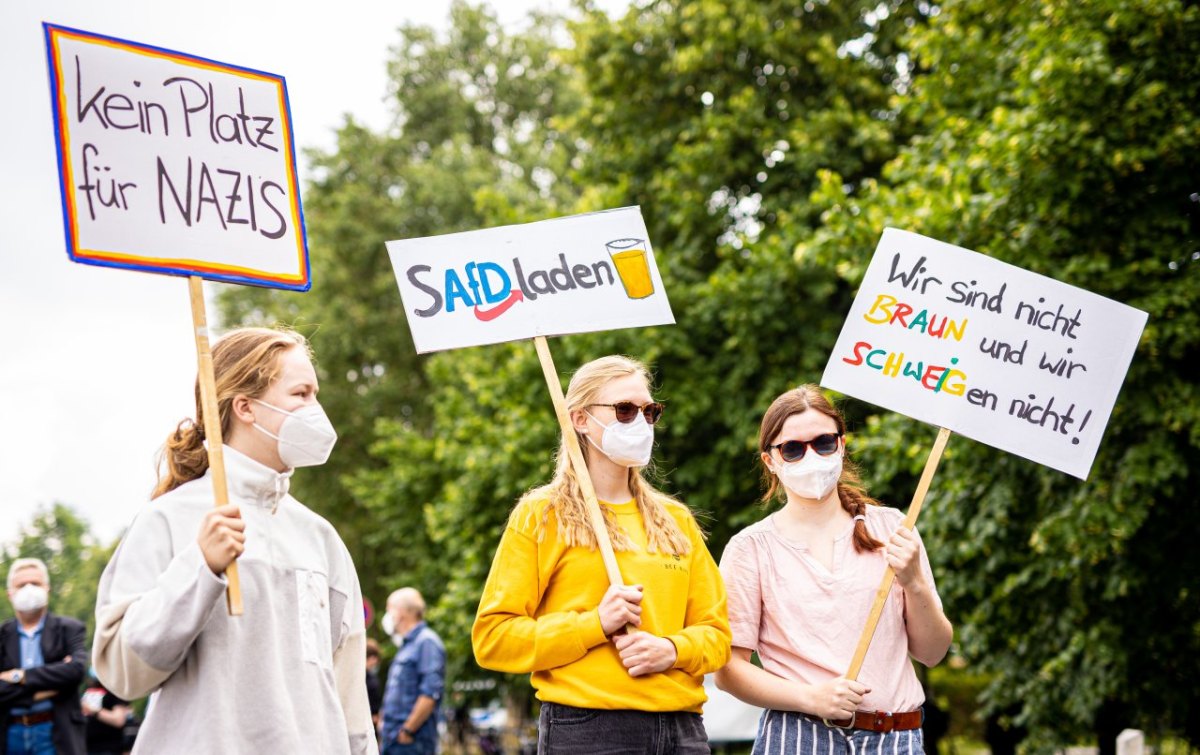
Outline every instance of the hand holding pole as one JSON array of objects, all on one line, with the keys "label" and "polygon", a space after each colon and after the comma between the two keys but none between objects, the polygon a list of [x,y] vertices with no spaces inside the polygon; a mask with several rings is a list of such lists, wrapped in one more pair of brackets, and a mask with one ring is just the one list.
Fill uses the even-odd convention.
[{"label": "hand holding pole", "polygon": [[[203,296],[202,279],[198,276],[189,276],[189,288],[198,360],[198,369],[202,412],[204,416],[204,431],[212,476],[215,506],[220,507],[228,504],[228,494],[223,457],[223,444],[213,365],[207,330],[205,304]],[[227,582],[227,607],[229,615],[238,616],[244,613],[237,564],[235,560],[226,568],[225,575]]]}]

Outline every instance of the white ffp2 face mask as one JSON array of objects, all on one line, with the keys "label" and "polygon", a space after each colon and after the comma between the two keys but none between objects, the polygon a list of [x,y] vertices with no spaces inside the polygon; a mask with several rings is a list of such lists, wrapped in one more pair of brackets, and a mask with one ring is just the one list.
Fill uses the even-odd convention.
[{"label": "white ffp2 face mask", "polygon": [[12,603],[14,610],[19,613],[32,613],[38,611],[46,606],[48,602],[48,590],[38,585],[32,584],[26,584],[13,594]]},{"label": "white ffp2 face mask", "polygon": [[[650,462],[654,437],[654,427],[646,422],[645,416],[640,412],[629,423],[622,423],[614,419],[611,424],[605,425],[588,412],[590,417],[604,428],[601,443],[597,448],[616,464],[626,467],[644,467]],[[596,445],[589,435],[585,435],[592,444]]]},{"label": "white ffp2 face mask", "polygon": [[291,468],[321,465],[327,461],[337,439],[337,434],[320,404],[308,405],[294,412],[289,412],[257,399],[252,400],[286,416],[276,435],[254,422],[255,428],[277,441],[280,459],[287,466]]},{"label": "white ffp2 face mask", "polygon": [[386,611],[380,618],[380,627],[392,640],[398,646],[402,646],[404,638],[402,634],[398,633],[394,617],[390,611]]},{"label": "white ffp2 face mask", "polygon": [[823,500],[835,487],[842,473],[843,461],[841,450],[824,457],[810,449],[802,458],[794,462],[778,464],[775,469],[781,484],[799,497],[816,500]]}]

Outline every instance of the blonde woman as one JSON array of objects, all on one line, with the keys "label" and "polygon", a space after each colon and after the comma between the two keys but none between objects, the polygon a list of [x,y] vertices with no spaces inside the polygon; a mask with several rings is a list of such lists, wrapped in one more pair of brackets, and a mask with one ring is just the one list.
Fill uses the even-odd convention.
[{"label": "blonde woman", "polygon": [[[159,690],[138,736],[135,751],[153,753],[375,753],[377,749],[365,688],[364,616],[359,584],[350,556],[334,528],[287,493],[294,468],[324,463],[337,437],[317,399],[318,385],[307,342],[295,332],[241,328],[216,341],[212,351],[230,505],[214,509],[198,390],[195,419],[182,422],[168,438],[163,453],[165,464],[151,504],[136,517],[102,575],[97,601],[93,659],[99,680],[118,697],[131,700]],[[233,618],[225,612],[225,569],[237,559],[245,606],[245,614]]]},{"label": "blonde woman", "polygon": [[[761,423],[759,445],[767,502],[783,496],[784,507],[738,533],[727,544],[720,566],[727,587],[734,648],[731,662],[716,675],[718,686],[748,703],[767,709],[761,719],[753,753],[800,752],[824,755],[883,752],[918,755],[924,751],[921,727],[924,696],[909,656],[930,667],[944,658],[952,640],[952,626],[943,612],[925,550],[917,533],[901,526],[901,512],[881,506],[864,492],[854,468],[845,458],[845,421],[815,385],[806,385],[782,394],[770,405]],[[889,565],[897,575],[857,681],[844,677],[885,569]],[[761,668],[750,661],[753,651],[759,653]]]},{"label": "blonde woman", "polygon": [[723,666],[729,657],[730,639],[722,581],[693,516],[685,505],[654,489],[639,471],[650,461],[654,426],[664,410],[650,395],[648,372],[642,364],[622,356],[609,356],[584,364],[572,378],[565,398],[580,443],[626,586],[610,587],[564,442],[560,446],[554,480],[525,494],[509,517],[480,602],[472,634],[474,652],[480,666],[509,673],[529,673],[541,705],[539,753],[705,753],[709,751],[700,713],[705,699],[702,676]]}]

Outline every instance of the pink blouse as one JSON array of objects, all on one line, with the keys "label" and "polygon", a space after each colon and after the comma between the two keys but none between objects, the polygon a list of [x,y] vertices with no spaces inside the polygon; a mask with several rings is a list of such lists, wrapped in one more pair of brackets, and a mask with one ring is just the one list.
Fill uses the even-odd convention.
[{"label": "pink blouse", "polygon": [[[725,548],[720,565],[727,592],[733,646],[757,651],[764,669],[780,677],[808,684],[821,683],[847,672],[887,564],[882,551],[859,553],[854,549],[851,524],[834,542],[832,571],[814,559],[805,545],[786,539],[775,526],[773,514],[736,534]],[[870,689],[859,709],[900,712],[917,709],[925,699],[908,654],[908,640],[904,615],[905,593],[894,581],[858,679]],[[868,505],[865,525],[872,536],[885,544],[904,518],[897,509]],[[924,545],[920,542],[920,566],[939,606],[940,602]]]}]

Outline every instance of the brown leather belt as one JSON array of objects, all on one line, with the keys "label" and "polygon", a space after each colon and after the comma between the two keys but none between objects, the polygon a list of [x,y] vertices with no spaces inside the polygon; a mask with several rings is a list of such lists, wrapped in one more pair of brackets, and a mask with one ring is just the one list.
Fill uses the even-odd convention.
[{"label": "brown leather belt", "polygon": [[15,725],[30,726],[53,721],[53,711],[43,711],[43,712],[19,715],[11,715],[9,719],[9,725]]},{"label": "brown leather belt", "polygon": [[853,720],[848,719],[829,721],[832,725],[841,728],[854,728],[886,733],[893,731],[900,731],[917,729],[921,727],[923,719],[923,709],[918,709],[913,711],[894,713],[878,711],[856,711]]}]

